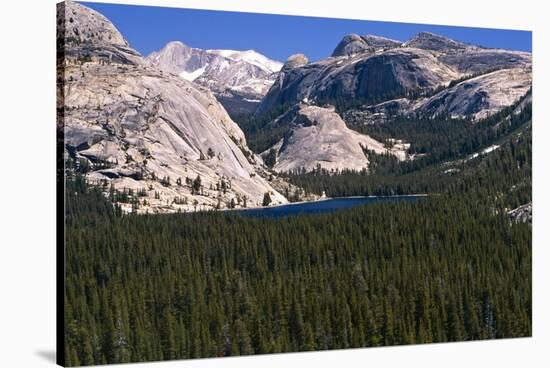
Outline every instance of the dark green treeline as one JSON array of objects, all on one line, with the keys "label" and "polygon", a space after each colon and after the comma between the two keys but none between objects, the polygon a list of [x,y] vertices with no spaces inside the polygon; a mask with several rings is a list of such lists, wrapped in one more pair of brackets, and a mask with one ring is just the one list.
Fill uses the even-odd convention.
[{"label": "dark green treeline", "polygon": [[66,365],[79,365],[250,354],[531,336],[531,224],[511,224],[506,211],[531,201],[531,138],[529,123],[500,143],[492,154],[452,165],[459,171],[449,176],[441,173],[446,167],[433,166],[401,175],[382,173],[368,176],[352,173],[331,176],[320,173],[293,175],[289,177],[312,192],[326,190],[329,195],[369,194],[424,191],[431,193],[430,198],[412,203],[374,204],[329,214],[263,219],[216,213],[161,215],[120,215],[120,210],[112,205],[99,190],[88,186],[79,174],[68,173],[66,196]]},{"label": "dark green treeline", "polygon": [[372,205],[325,215],[300,216],[277,219],[255,219],[219,214],[124,216],[120,218],[99,192],[86,186],[80,178],[68,182],[66,249],[67,282],[66,299],[66,356],[68,365],[92,364],[372,346],[527,336],[531,335],[531,230],[528,224],[511,225],[501,209],[476,195],[442,196],[411,203]]}]

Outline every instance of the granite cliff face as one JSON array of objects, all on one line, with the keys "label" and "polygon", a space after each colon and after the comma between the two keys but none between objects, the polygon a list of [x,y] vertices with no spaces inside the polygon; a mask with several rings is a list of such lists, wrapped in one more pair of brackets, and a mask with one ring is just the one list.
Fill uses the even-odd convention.
[{"label": "granite cliff face", "polygon": [[[423,31],[405,43],[372,35],[361,36],[354,34],[346,35],[337,46],[331,57],[310,63],[305,55],[294,55],[285,63],[273,85],[256,110],[256,115],[260,117],[272,112],[281,110],[296,111],[295,118],[308,116],[319,124],[289,124],[284,140],[266,152],[277,152],[276,170],[283,171],[300,167],[313,168],[320,164],[329,168],[352,168],[365,167],[369,159],[356,157],[351,149],[345,150],[343,146],[356,148],[358,137],[346,127],[388,122],[395,115],[433,117],[445,115],[454,118],[471,118],[475,120],[489,116],[516,102],[531,89],[531,54],[524,52],[488,49],[472,45]],[[341,132],[340,140],[342,145],[327,144],[336,130]],[[400,149],[392,149],[387,151],[401,159],[408,159]],[[329,106],[338,108],[340,116],[337,120],[334,111]],[[378,153],[382,152],[372,141],[370,145]],[[334,123],[341,117],[343,121],[339,124]],[[280,122],[281,116],[273,124]]]},{"label": "granite cliff face", "polygon": [[[311,170],[321,168],[331,171],[347,169],[352,170],[368,170],[369,161],[365,151],[369,150],[379,154],[392,154],[402,160],[407,159],[406,150],[409,146],[405,144],[396,144],[390,148],[370,137],[347,128],[345,123],[332,108],[325,108],[303,104],[300,104],[278,118],[278,120],[290,120],[290,131],[283,139],[264,153],[265,156],[272,150],[275,154],[276,160],[273,168],[275,171],[286,172],[301,169]],[[276,120],[274,124],[282,123]]]},{"label": "granite cliff face", "polygon": [[356,34],[349,34],[344,37],[340,42],[335,49],[332,54],[333,57],[351,55],[368,51],[370,47],[363,38]]},{"label": "granite cliff face", "polygon": [[[82,5],[69,1],[58,4],[58,42],[60,46],[58,58],[58,128],[64,131],[66,154],[87,168],[87,177],[91,182],[106,183],[121,191],[130,189],[139,195],[139,212],[168,212],[227,207],[259,206],[266,191],[270,192],[273,203],[285,203],[286,199],[270,185],[260,159],[247,148],[244,135],[209,90],[151,66],[135,50],[131,49],[116,28],[102,15]],[[130,211],[129,204],[124,209]]]},{"label": "granite cliff face", "polygon": [[[423,31],[405,43],[376,36],[360,36],[353,34],[345,36],[336,48],[331,57],[312,63],[290,64],[282,69],[273,85],[256,111],[256,115],[261,115],[279,106],[290,105],[303,101],[319,105],[329,104],[342,105],[350,101],[364,107],[373,106],[393,100],[406,98],[415,111],[429,113],[447,110],[452,114],[477,117],[496,112],[496,108],[512,104],[531,82],[531,53],[524,52],[482,48]],[[467,83],[462,83],[462,88],[448,89],[445,93],[446,99],[441,95],[434,99],[420,103],[422,99],[466,79],[473,79]],[[461,109],[455,103],[471,96],[471,91],[465,92],[470,86],[479,93],[472,99],[473,103],[461,102]]]},{"label": "granite cliff face", "polygon": [[431,52],[419,49],[401,48],[393,48],[386,51],[368,52],[339,57],[333,57],[291,68],[283,67],[277,79],[255,112],[260,115],[280,105],[291,104],[304,101],[335,104],[342,101],[357,100],[373,101],[387,99],[411,90],[424,89],[428,90],[447,83],[461,75],[456,70],[441,62]]},{"label": "granite cliff face", "polygon": [[272,85],[277,73],[283,65],[276,61],[269,59],[253,50],[242,51],[228,50],[205,50],[197,48],[192,48],[178,41],[174,41],[169,43],[162,49],[147,56],[146,61],[153,66],[178,75],[185,79],[195,82],[210,89],[229,112],[233,114],[244,113],[253,111]]},{"label": "granite cliff face", "polygon": [[495,49],[471,49],[465,52],[458,52],[442,54],[439,58],[441,61],[451,66],[461,73],[467,75],[476,75],[502,69],[511,69],[516,68],[531,69],[532,63],[532,57],[530,53],[518,51],[514,51]]},{"label": "granite cliff face", "polygon": [[387,101],[373,105],[366,105],[346,111],[342,114],[345,121],[351,124],[360,124],[383,123],[393,116],[397,115],[434,117],[439,116],[448,116],[452,118],[462,118],[467,117],[477,120],[488,117],[506,107],[512,105],[529,92],[532,80],[530,68],[514,68],[498,70],[467,79],[428,97],[422,97],[417,99],[401,98]]},{"label": "granite cliff face", "polygon": [[[400,160],[413,159],[406,154],[409,143],[389,140],[383,143],[348,128],[355,125],[388,122],[395,115],[432,117],[439,116],[483,118],[517,102],[531,88],[531,54],[522,52],[487,49],[424,32],[405,42],[372,35],[347,35],[336,47],[331,57],[311,63],[304,54],[292,55],[283,65],[253,51],[207,50],[192,48],[175,41],[145,58],[129,46],[125,39],[104,16],[81,5],[69,1],[58,5],[58,62],[59,128],[64,132],[66,155],[84,167],[88,180],[98,183],[139,194],[138,212],[167,212],[261,205],[264,194],[270,192],[273,205],[287,201],[276,189],[284,190],[288,184],[264,166],[262,158],[248,149],[244,134],[223,107],[231,108],[233,113],[255,110],[256,115],[262,117],[275,111],[279,116],[269,121],[267,127],[278,133],[262,156],[268,155],[274,171],[283,172],[299,169],[361,170],[369,167],[369,152],[394,155]],[[132,210],[128,203],[124,210]]]},{"label": "granite cliff face", "polygon": [[499,70],[466,80],[452,87],[446,89],[429,98],[422,99],[411,107],[410,111],[430,116],[445,115],[464,117],[471,117],[478,119],[489,116],[499,111],[503,108],[512,105],[528,92],[531,87],[531,70],[522,68]]}]

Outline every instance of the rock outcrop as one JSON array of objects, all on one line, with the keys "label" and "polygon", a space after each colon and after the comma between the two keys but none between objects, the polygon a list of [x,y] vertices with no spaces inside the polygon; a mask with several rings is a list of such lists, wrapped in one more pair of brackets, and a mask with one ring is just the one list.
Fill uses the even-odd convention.
[{"label": "rock outcrop", "polygon": [[334,57],[351,55],[361,53],[369,50],[370,47],[365,40],[356,34],[351,34],[344,36],[331,55]]},{"label": "rock outcrop", "polygon": [[373,52],[377,50],[394,48],[401,46],[402,42],[379,36],[369,35],[360,36],[356,34],[350,34],[343,37],[343,38],[332,53],[332,57],[349,56],[365,52]]},{"label": "rock outcrop", "polygon": [[368,45],[376,49],[387,49],[399,47],[402,45],[402,42],[397,40],[375,35],[363,35],[362,38]]},{"label": "rock outcrop", "polygon": [[282,70],[285,71],[300,67],[307,65],[309,61],[307,57],[303,54],[294,54],[289,57],[284,64]]},{"label": "rock outcrop", "polygon": [[411,90],[431,90],[461,76],[456,70],[439,61],[434,54],[426,50],[405,48],[394,48],[385,51],[372,53],[367,52],[344,58],[328,58],[317,62],[295,67],[280,75],[258,107],[255,114],[260,115],[280,105],[292,104],[305,100],[310,102],[327,103],[333,104],[345,101],[381,101],[399,96]]},{"label": "rock outcrop", "polygon": [[[209,90],[174,75],[148,65],[135,50],[131,49],[116,28],[102,15],[82,5],[69,1],[58,4],[58,41],[61,46],[58,62],[58,95],[59,129],[63,130],[67,154],[79,163],[86,163],[87,180],[123,191],[130,190],[138,196],[136,210],[140,212],[166,212],[235,207],[259,206],[265,193],[270,192],[273,203],[285,203],[286,199],[271,187],[259,158],[247,148],[244,135]],[[123,209],[128,211],[132,208],[128,203]]]},{"label": "rock outcrop", "polygon": [[[401,159],[405,159],[408,145],[402,144],[395,144],[392,148],[388,148],[382,143],[366,135],[361,134],[347,128],[345,123],[333,109],[301,104],[288,111],[278,119],[290,120],[290,129],[288,134],[273,147],[262,154],[267,155],[270,151],[274,150],[276,158],[274,170],[281,172],[287,172],[302,168],[308,170],[322,168],[330,171],[347,169],[354,170],[368,169],[369,160],[366,149],[381,154],[390,153]],[[278,124],[282,122],[277,120],[272,124]]]},{"label": "rock outcrop", "polygon": [[352,125],[361,125],[386,122],[395,115],[432,117],[441,116],[447,116],[453,118],[470,118],[477,120],[493,115],[503,108],[514,104],[530,91],[532,80],[531,68],[515,68],[499,70],[467,79],[442,90],[429,97],[422,97],[415,100],[404,98],[395,99],[372,105],[366,105],[346,111],[342,114],[345,121]]},{"label": "rock outcrop", "polygon": [[478,49],[478,47],[470,45],[439,35],[428,32],[420,32],[415,36],[408,41],[403,44],[404,47],[414,48],[428,50],[443,52],[447,51],[451,51],[471,49]]},{"label": "rock outcrop", "polygon": [[508,212],[508,216],[509,216],[511,222],[516,224],[521,223],[532,223],[532,203],[528,203],[519,207]]},{"label": "rock outcrop", "polygon": [[[366,123],[388,120],[387,112],[397,105],[402,108],[399,113],[416,113],[433,115],[445,112],[451,115],[471,117],[475,119],[497,112],[500,108],[513,104],[529,89],[531,82],[531,53],[524,52],[482,48],[423,31],[405,43],[373,35],[361,36],[354,34],[345,36],[335,49],[333,56],[313,63],[300,63],[283,69],[275,82],[256,110],[256,115],[262,115],[280,106],[291,106],[302,101],[321,106],[329,104],[345,109],[353,108],[360,112],[345,113],[359,119],[363,114]],[[391,101],[399,101],[399,103],[385,104]]]},{"label": "rock outcrop", "polygon": [[465,74],[476,74],[485,73],[501,69],[508,69],[519,68],[530,69],[532,64],[532,58],[531,54],[527,52],[492,49],[471,49],[466,52],[450,53],[440,55],[438,59],[454,68],[459,72]]},{"label": "rock outcrop", "polygon": [[100,13],[93,11],[82,11],[83,6],[69,1],[57,7],[57,34],[58,52],[62,54],[58,58],[76,59],[97,62],[110,62],[120,64],[137,65],[143,62],[138,52],[129,47],[128,43],[109,20]]},{"label": "rock outcrop", "polygon": [[471,117],[478,119],[489,116],[499,111],[504,107],[512,105],[528,92],[531,87],[531,73],[530,69],[515,68],[511,69],[500,70],[469,79],[444,90],[429,98],[423,100],[411,107],[411,111],[427,116],[446,115],[461,117]]}]

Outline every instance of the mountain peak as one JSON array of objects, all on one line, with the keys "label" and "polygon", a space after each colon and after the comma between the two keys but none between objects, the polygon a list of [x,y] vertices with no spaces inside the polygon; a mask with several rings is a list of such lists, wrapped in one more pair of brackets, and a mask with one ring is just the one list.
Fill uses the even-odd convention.
[{"label": "mountain peak", "polygon": [[436,51],[455,50],[465,49],[473,46],[460,42],[447,37],[429,32],[420,32],[408,41],[404,43],[404,47],[409,47],[430,50]]},{"label": "mountain peak", "polygon": [[416,37],[423,38],[447,38],[447,37],[430,32],[426,31],[422,31],[417,34]]},{"label": "mountain peak", "polygon": [[188,46],[182,42],[177,40],[175,40],[167,43],[164,47],[164,48],[169,49],[186,49],[190,47]]},{"label": "mountain peak", "polygon": [[106,17],[94,10],[73,1],[67,1],[56,4],[57,16],[57,43],[63,47],[58,49],[58,61],[68,62],[76,60],[80,62],[97,61],[120,64],[135,65],[142,63],[141,55],[136,50],[132,49],[122,35]]},{"label": "mountain peak", "polygon": [[73,1],[68,0],[57,5],[57,32],[58,38],[65,37],[65,42],[88,43],[128,47],[128,43],[112,23],[104,16],[96,11],[77,3]]},{"label": "mountain peak", "polygon": [[397,40],[381,36],[368,34],[360,37],[369,45],[369,46],[377,48],[392,48],[401,46],[402,42]]},{"label": "mountain peak", "polygon": [[360,36],[356,34],[349,34],[344,36],[334,50],[332,54],[333,57],[341,56],[345,56],[359,53],[369,50],[369,46],[365,40]]},{"label": "mountain peak", "polygon": [[206,52],[213,54],[219,55],[234,61],[242,61],[256,66],[263,70],[268,71],[272,73],[276,72],[280,70],[283,64],[277,61],[270,59],[264,55],[252,49],[242,51],[232,50],[226,50],[214,49],[212,50],[206,50]]},{"label": "mountain peak", "polygon": [[190,47],[179,41],[172,41],[165,45],[161,50],[153,52],[145,59],[151,65],[179,76],[209,89],[215,94],[226,109],[232,114],[238,114],[253,111],[260,100],[268,91],[276,77],[276,73],[280,70],[283,64],[267,57],[252,49],[245,50],[219,49],[203,49],[196,47]]},{"label": "mountain peak", "polygon": [[[60,29],[77,27],[81,38],[59,36],[65,52],[59,54],[62,67],[57,69],[64,83],[57,83],[60,110],[58,127],[64,134],[65,153],[77,161],[83,160],[90,169],[85,175],[90,184],[109,181],[116,190],[132,189],[143,193],[146,203],[140,201],[139,208],[122,205],[122,211],[158,213],[230,207],[231,201],[239,203],[245,197],[248,207],[261,205],[264,194],[269,191],[273,203],[286,203],[286,199],[272,187],[264,177],[264,169],[253,153],[247,148],[244,134],[211,92],[171,73],[165,73],[158,67],[146,63],[141,56],[124,46],[124,39],[106,18],[78,3],[59,3]],[[201,178],[199,192],[185,185],[169,185],[186,176],[190,178]],[[202,51],[206,57],[216,57],[201,50],[189,48],[173,55]],[[221,183],[234,183],[222,192],[212,189]],[[133,67],[119,67],[122,62],[133,63]],[[181,47],[183,44],[172,43],[170,47]],[[95,162],[102,162],[106,164],[96,168]]]},{"label": "mountain peak", "polygon": [[393,48],[401,46],[402,42],[381,36],[367,34],[362,36],[352,33],[344,36],[331,55],[334,57],[351,55],[382,48],[386,49],[389,48]]},{"label": "mountain peak", "polygon": [[309,60],[304,54],[298,53],[300,54],[294,54],[289,57],[286,61],[283,66],[283,69],[291,69],[299,67],[308,64]]}]

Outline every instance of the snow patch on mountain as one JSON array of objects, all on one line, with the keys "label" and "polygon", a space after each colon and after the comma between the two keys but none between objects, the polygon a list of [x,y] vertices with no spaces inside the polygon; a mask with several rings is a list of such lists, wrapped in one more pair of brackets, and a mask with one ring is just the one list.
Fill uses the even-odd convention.
[{"label": "snow patch on mountain", "polygon": [[206,69],[206,66],[199,68],[191,72],[183,71],[179,74],[181,77],[189,81],[193,81],[202,75]]},{"label": "snow patch on mountain", "polygon": [[275,80],[278,71],[282,68],[283,64],[277,61],[270,59],[254,50],[241,51],[225,49],[218,50],[214,49],[207,50],[190,47],[178,41],[172,41],[159,51],[151,53],[146,59],[151,65],[166,71],[177,74],[181,77],[206,87],[212,91],[220,100],[226,109],[231,113],[236,113],[254,110],[258,102],[252,102],[263,98]]},{"label": "snow patch on mountain", "polygon": [[255,65],[263,69],[274,73],[280,70],[283,64],[280,62],[272,60],[254,50],[239,51],[233,50],[220,50],[213,49],[209,50],[206,50],[207,52],[219,55],[235,61],[243,61],[250,64]]}]

